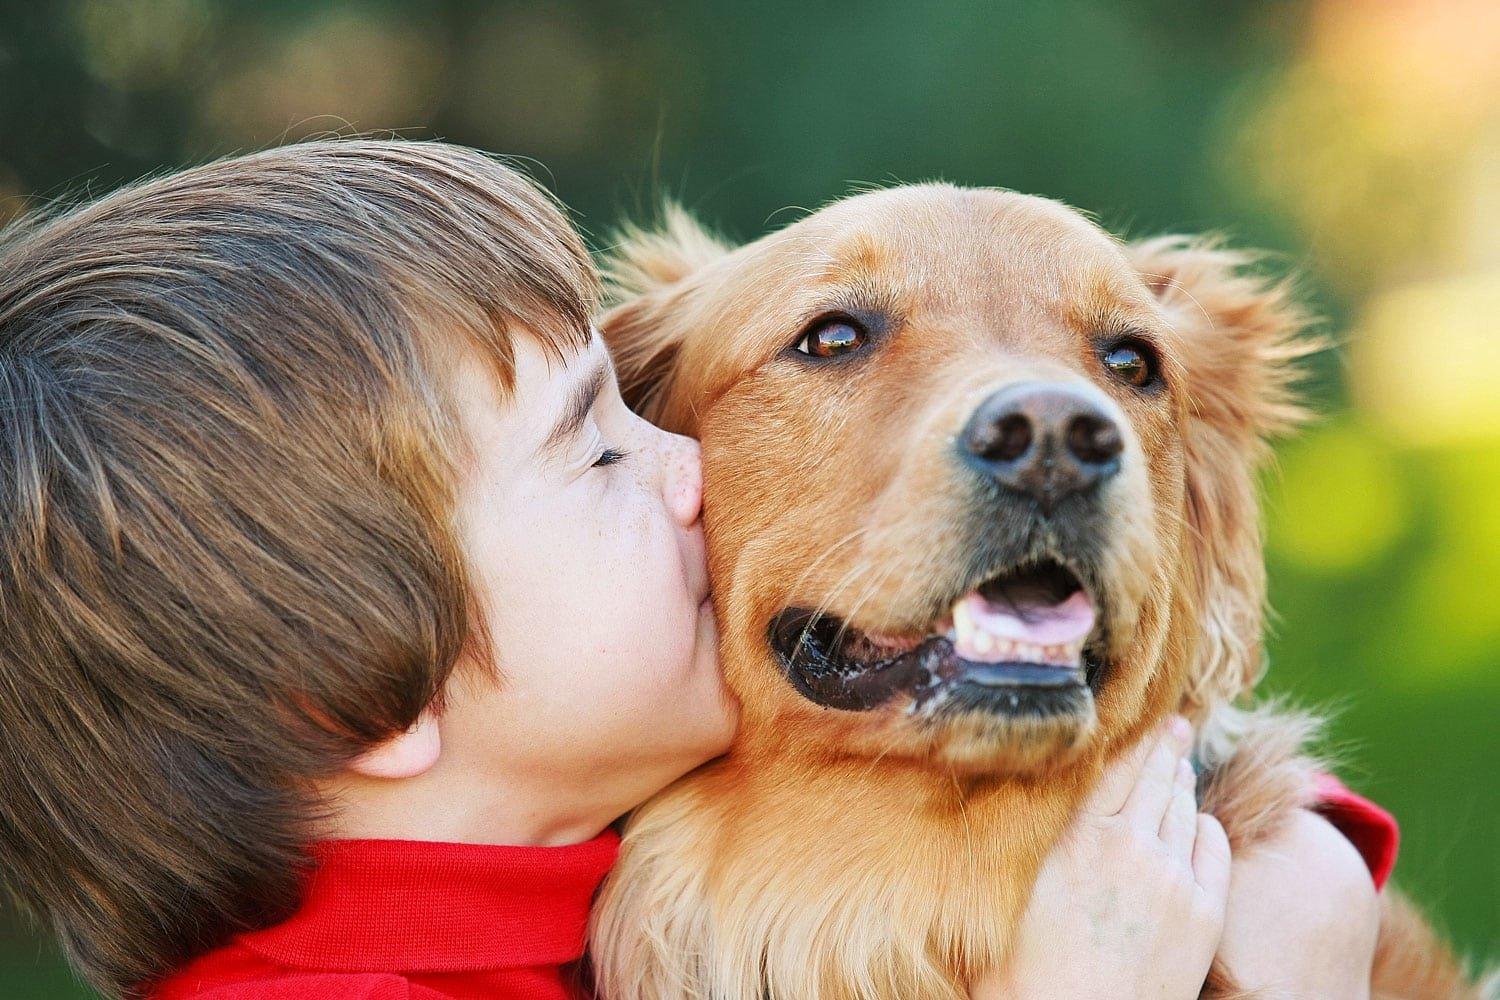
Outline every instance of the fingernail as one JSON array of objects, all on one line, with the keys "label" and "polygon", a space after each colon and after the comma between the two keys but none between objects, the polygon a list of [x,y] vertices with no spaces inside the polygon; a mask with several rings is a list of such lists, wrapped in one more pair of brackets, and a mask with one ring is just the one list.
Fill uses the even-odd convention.
[{"label": "fingernail", "polygon": [[1191,742],[1192,738],[1192,731],[1191,726],[1185,718],[1179,715],[1173,715],[1169,721],[1169,728],[1172,735],[1184,750]]}]

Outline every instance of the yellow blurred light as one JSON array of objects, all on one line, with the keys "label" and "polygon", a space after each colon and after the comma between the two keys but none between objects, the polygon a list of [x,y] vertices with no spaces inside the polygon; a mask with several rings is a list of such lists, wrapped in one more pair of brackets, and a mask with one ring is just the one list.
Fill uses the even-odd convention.
[{"label": "yellow blurred light", "polygon": [[1464,258],[1476,269],[1500,269],[1500,120],[1482,136],[1468,164],[1467,175],[1461,178],[1462,189],[1472,193],[1460,218],[1458,247]]},{"label": "yellow blurred light", "polygon": [[[1484,208],[1483,185],[1495,175],[1486,165],[1500,132],[1500,5],[1490,0],[1323,0],[1314,7],[1302,50],[1290,66],[1252,97],[1222,153],[1225,170],[1295,221],[1313,248],[1325,274],[1349,292],[1361,293],[1389,275],[1475,265],[1468,244],[1476,208]],[[1488,230],[1499,224],[1492,216],[1480,228]]]},{"label": "yellow blurred light", "polygon": [[1386,433],[1406,445],[1445,446],[1500,440],[1500,271],[1413,285],[1380,295],[1372,300],[1350,340],[1351,380],[1356,406]]},{"label": "yellow blurred light", "polygon": [[1268,490],[1269,542],[1275,553],[1303,568],[1327,574],[1342,574],[1366,565],[1385,553],[1400,536],[1407,522],[1409,504],[1388,447],[1366,428],[1346,420],[1317,427],[1285,449],[1281,456],[1280,475]]},{"label": "yellow blurred light", "polygon": [[1428,129],[1440,136],[1469,131],[1500,106],[1500,5],[1491,0],[1323,0],[1314,7],[1306,57],[1342,89],[1360,95],[1361,104],[1383,107],[1389,117],[1403,119],[1407,133],[1417,135]]},{"label": "yellow blurred light", "polygon": [[1360,95],[1341,88],[1318,67],[1303,64],[1271,84],[1225,151],[1225,168],[1249,188],[1290,217],[1304,233],[1327,274],[1349,290],[1361,290],[1416,256],[1436,257],[1451,240],[1455,181],[1464,149],[1457,135],[1416,137],[1408,128],[1411,123],[1363,103]]}]

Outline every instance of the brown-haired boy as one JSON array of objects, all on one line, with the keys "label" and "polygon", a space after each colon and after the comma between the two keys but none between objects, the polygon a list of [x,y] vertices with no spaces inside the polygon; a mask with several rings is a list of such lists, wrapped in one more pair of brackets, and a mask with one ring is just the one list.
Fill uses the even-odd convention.
[{"label": "brown-haired boy", "polygon": [[[507,424],[506,393],[533,369],[583,364],[587,392],[602,390],[606,359],[589,334],[597,281],[584,246],[555,204],[518,174],[483,154],[446,145],[362,142],[310,143],[214,164],[139,185],[9,235],[0,258],[0,508],[0,847],[10,886],[52,925],[78,968],[109,993],[155,980],[242,932],[275,925],[300,905],[307,843],[318,838],[394,836],[463,843],[575,844],[556,870],[575,872],[577,922],[614,852],[604,825],[721,746],[733,722],[717,677],[697,515],[695,446],[635,420],[626,436],[605,441],[585,405],[553,429]],[[655,662],[654,687],[585,665],[596,630],[575,627],[580,616],[629,615],[603,588],[630,571],[675,621],[609,621],[619,663]],[[630,492],[607,525],[593,517],[599,489]],[[634,471],[606,470],[608,447],[636,451]],[[537,943],[538,976],[556,978],[557,950]],[[400,805],[383,810],[392,774],[408,774]],[[492,536],[490,527],[527,518],[525,535]],[[360,801],[359,829],[349,829],[340,801]],[[404,884],[419,890],[421,858],[411,857]],[[425,940],[428,953],[480,944]],[[557,460],[544,466],[520,450],[542,447]],[[579,669],[564,676],[546,668],[571,659]],[[445,710],[440,757],[434,708]],[[367,932],[391,914],[367,913]],[[530,500],[565,478],[541,506]],[[413,784],[427,800],[413,816]],[[575,780],[592,768],[597,787]]]},{"label": "brown-haired boy", "polygon": [[[609,822],[729,744],[735,713],[719,681],[703,554],[696,445],[639,421],[621,402],[605,352],[588,327],[596,283],[586,250],[555,204],[518,175],[482,154],[445,145],[354,141],[302,144],[185,171],[8,233],[0,250],[0,861],[14,894],[51,925],[79,969],[106,994],[172,997],[563,997],[566,965],[580,957],[588,903],[617,850]],[[1100,877],[1096,848],[1068,851],[1033,903],[1037,933],[1017,949],[1037,969],[1057,969],[1070,943],[1054,934],[1084,882],[1113,908],[1092,913],[1096,942],[1151,911],[1157,937],[1118,948],[1118,968],[1096,947],[1092,982],[1161,985],[1160,969],[1200,983],[1223,919],[1227,856],[1188,865],[1157,836],[1193,814],[1190,787],[1171,778],[1181,753],[1162,744],[1123,763],[1105,791],[1123,804],[1114,876]],[[1163,867],[1157,879],[1131,881],[1133,851]],[[1018,967],[1007,985],[1045,982]]]}]

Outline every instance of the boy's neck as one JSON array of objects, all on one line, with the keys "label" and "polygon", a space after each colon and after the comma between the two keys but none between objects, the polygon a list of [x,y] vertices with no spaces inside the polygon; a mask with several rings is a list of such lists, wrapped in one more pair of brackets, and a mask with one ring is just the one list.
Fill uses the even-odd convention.
[{"label": "boy's neck", "polygon": [[331,839],[388,839],[530,846],[561,846],[580,843],[596,837],[635,802],[617,803],[588,789],[568,789],[553,781],[540,782],[458,767],[441,760],[428,773],[400,780],[371,778],[345,773],[323,788],[324,800],[335,803],[335,814],[325,836]]}]

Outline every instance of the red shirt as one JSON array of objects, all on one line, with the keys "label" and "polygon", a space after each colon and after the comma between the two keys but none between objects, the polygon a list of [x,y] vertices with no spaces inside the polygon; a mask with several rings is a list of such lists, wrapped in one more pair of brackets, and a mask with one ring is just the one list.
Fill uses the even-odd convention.
[{"label": "red shirt", "polygon": [[172,975],[151,994],[154,1000],[502,1000],[564,1000],[572,996],[564,968],[583,956],[588,911],[595,891],[618,855],[618,835],[610,831],[576,846],[545,848],[379,840],[331,841],[313,845],[316,868],[306,887],[303,905],[289,920],[265,930],[243,934]]},{"label": "red shirt", "polygon": [[[313,846],[317,867],[309,881],[302,907],[283,924],[240,936],[173,975],[152,994],[154,1000],[565,1000],[571,996],[564,968],[583,957],[588,911],[595,891],[618,854],[618,837],[610,831],[576,847],[540,848],[378,840],[330,841]],[[1390,814],[1326,775],[1319,777],[1317,809],[1350,838],[1365,860],[1378,887],[1385,883],[1395,859],[1399,830]]]}]

